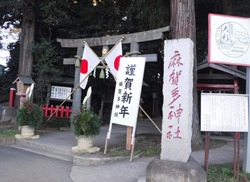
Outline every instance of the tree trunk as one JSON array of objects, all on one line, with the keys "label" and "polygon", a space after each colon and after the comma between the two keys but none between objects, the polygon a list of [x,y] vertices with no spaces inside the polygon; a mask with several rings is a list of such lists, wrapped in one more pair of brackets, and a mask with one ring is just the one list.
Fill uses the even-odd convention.
[{"label": "tree trunk", "polygon": [[200,130],[199,120],[198,101],[198,97],[196,85],[197,81],[197,67],[196,46],[196,32],[195,11],[195,4],[194,0],[171,0],[171,20],[170,24],[171,30],[171,39],[190,38],[194,43],[194,58],[193,79],[194,83],[193,88],[193,110],[192,133],[193,131],[192,140],[192,147],[199,145],[203,142],[202,137]]},{"label": "tree trunk", "polygon": [[35,5],[35,0],[27,0],[24,4],[24,9],[23,14],[22,25],[21,40],[19,58],[19,62],[18,75],[27,76],[31,76],[32,68],[33,57],[32,54],[32,44],[34,39],[35,25],[35,9],[34,11]]}]

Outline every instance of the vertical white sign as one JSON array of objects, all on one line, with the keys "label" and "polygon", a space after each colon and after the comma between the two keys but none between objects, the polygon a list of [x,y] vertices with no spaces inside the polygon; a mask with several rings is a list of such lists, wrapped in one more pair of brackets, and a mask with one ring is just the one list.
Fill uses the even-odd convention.
[{"label": "vertical white sign", "polygon": [[189,39],[179,39],[177,40],[166,40],[164,47],[164,75],[163,94],[164,98],[163,109],[162,134],[162,144],[161,159],[176,161],[187,162],[190,156],[191,152],[192,123],[193,99],[193,63],[194,59],[193,52],[194,43]]},{"label": "vertical white sign", "polygon": [[250,47],[249,49],[250,43],[250,22],[249,18],[222,15],[214,14],[209,14],[209,23],[208,38],[209,36],[208,43],[209,43],[208,50],[208,61],[212,63],[218,63],[235,65],[250,66],[249,58],[250,56]]},{"label": "vertical white sign", "polygon": [[135,128],[136,124],[139,106],[143,78],[145,65],[145,58],[139,57],[122,57],[120,63],[116,85],[111,116],[111,125],[113,123],[121,125],[130,126]]}]

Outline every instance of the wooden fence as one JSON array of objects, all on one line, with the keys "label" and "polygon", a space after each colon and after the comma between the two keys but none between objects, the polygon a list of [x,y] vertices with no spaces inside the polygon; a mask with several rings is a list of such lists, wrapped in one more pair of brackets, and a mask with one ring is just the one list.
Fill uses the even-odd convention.
[{"label": "wooden fence", "polygon": [[72,109],[68,106],[63,106],[59,107],[57,104],[56,106],[52,105],[48,106],[50,105],[43,105],[42,108],[44,112],[44,116],[47,117],[51,116],[55,111],[55,115],[54,113],[53,117],[68,118],[69,118],[71,113],[72,113]]}]

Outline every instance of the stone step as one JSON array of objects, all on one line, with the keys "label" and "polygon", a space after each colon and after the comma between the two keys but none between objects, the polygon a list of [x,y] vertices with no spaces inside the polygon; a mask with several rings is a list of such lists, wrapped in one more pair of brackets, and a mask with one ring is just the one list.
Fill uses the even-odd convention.
[{"label": "stone step", "polygon": [[45,144],[37,143],[34,140],[16,139],[16,143],[15,145],[11,145],[11,147],[27,151],[46,156],[51,157],[62,160],[71,162],[75,165],[83,166],[98,165],[103,165],[105,164],[117,162],[123,160],[129,160],[129,158],[127,155],[126,157],[122,156],[113,157],[105,156],[101,154],[79,154],[71,152],[71,150],[67,149],[65,149],[53,146],[49,146]]},{"label": "stone step", "polygon": [[64,149],[46,145],[38,143],[32,142],[29,140],[19,140],[17,139],[15,145],[11,145],[11,147],[20,149],[31,152],[46,156],[56,158],[61,160],[73,162],[73,154],[71,151]]},{"label": "stone step", "polygon": [[120,161],[125,160],[129,160],[129,157],[125,156],[107,157],[100,155],[95,155],[87,154],[79,155],[77,154],[73,156],[73,163],[74,165],[85,166],[102,165],[103,165]]}]

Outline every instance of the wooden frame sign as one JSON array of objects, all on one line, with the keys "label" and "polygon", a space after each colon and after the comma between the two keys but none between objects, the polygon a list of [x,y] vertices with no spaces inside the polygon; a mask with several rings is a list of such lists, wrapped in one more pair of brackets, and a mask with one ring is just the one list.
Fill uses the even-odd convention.
[{"label": "wooden frame sign", "polygon": [[201,131],[224,132],[248,132],[248,95],[242,94],[234,94],[202,93],[201,96]]}]

